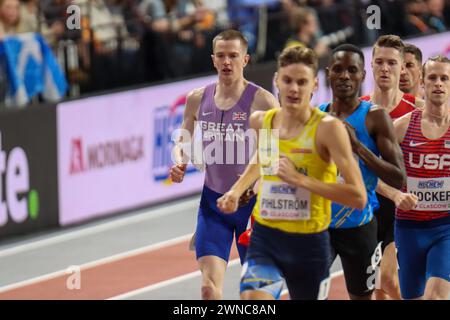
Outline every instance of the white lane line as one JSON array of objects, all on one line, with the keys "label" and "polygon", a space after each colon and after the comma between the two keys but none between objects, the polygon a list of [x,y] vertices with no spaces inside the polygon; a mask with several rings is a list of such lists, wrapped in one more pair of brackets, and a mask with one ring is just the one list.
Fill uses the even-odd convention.
[{"label": "white lane line", "polygon": [[[167,280],[150,285],[139,289],[135,290],[122,294],[106,299],[108,300],[121,300],[152,291],[174,284],[191,279],[197,277],[201,277],[201,273],[198,269],[197,271],[189,273]],[[229,260],[228,267],[240,264],[240,259]]]},{"label": "white lane line", "polygon": [[[152,251],[187,241],[192,237],[192,234],[187,234],[182,236],[165,241],[150,245],[117,254],[83,264],[79,266],[81,271],[95,267],[104,264],[109,263],[144,253]],[[30,285],[66,275],[66,269],[64,269],[37,277],[11,284],[0,288],[0,293],[7,291],[13,290],[21,287]],[[186,243],[186,251],[188,248],[188,243]]]},{"label": "white lane line", "polygon": [[127,225],[142,222],[146,220],[151,220],[162,216],[176,213],[198,207],[199,199],[193,199],[177,204],[164,206],[163,208],[153,209],[148,210],[142,213],[137,214],[130,217],[124,217],[110,222],[106,222],[95,226],[85,227],[80,230],[70,231],[60,235],[53,236],[40,240],[30,240],[23,243],[17,243],[6,249],[0,250],[0,258],[39,248],[62,242],[71,240],[94,234]]},{"label": "white lane line", "polygon": [[[165,287],[197,277],[200,277],[201,275],[200,271],[196,271],[184,275],[154,284],[135,290],[106,299],[109,300],[121,300],[126,299],[155,290]],[[335,272],[331,273],[330,278],[333,279],[342,275],[343,275],[343,269]],[[228,267],[240,264],[240,259],[235,259],[228,262]],[[284,289],[281,294],[282,296],[288,294],[288,290]]]}]

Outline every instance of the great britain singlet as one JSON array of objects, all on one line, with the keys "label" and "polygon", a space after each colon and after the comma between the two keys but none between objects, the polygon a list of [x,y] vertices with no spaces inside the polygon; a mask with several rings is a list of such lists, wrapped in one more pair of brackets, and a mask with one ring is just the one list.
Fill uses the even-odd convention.
[{"label": "great britain singlet", "polygon": [[249,127],[249,120],[252,104],[255,94],[259,87],[251,83],[248,84],[237,103],[231,108],[227,110],[220,110],[216,105],[214,99],[216,82],[205,87],[199,110],[198,122],[201,128],[203,145],[203,160],[205,164],[206,171],[205,178],[205,186],[218,193],[223,194],[228,191],[244,171],[248,163],[251,154],[249,136],[246,136],[246,131]]}]

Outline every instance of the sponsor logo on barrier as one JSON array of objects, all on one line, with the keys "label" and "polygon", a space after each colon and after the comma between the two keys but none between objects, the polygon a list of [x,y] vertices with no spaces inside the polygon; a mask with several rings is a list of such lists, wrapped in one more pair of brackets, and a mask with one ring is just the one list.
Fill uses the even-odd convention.
[{"label": "sponsor logo on barrier", "polygon": [[[170,184],[172,183],[169,176],[169,169],[174,164],[172,160],[172,151],[175,145],[171,135],[177,128],[181,127],[186,99],[178,98],[174,105],[170,108],[167,106],[163,106],[155,109],[153,123],[154,129],[152,145],[153,153],[152,165],[153,167],[153,177],[154,181],[162,182],[165,184]],[[194,166],[188,165],[186,171],[186,175],[193,174],[196,170]]]},{"label": "sponsor logo on barrier", "polygon": [[71,175],[81,173],[85,171],[97,170],[140,160],[144,157],[144,136],[131,136],[118,140],[114,140],[88,145],[85,153],[83,147],[83,138],[76,138],[72,139],[70,166],[69,170]]},{"label": "sponsor logo on barrier", "polygon": [[[39,195],[36,189],[30,189],[30,184],[29,165],[27,155],[24,149],[18,146],[14,147],[8,154],[2,148],[2,135],[0,131],[0,226],[5,226],[10,216],[15,223],[22,223],[29,217],[36,220],[39,212]],[[5,200],[3,197],[5,194]]]}]

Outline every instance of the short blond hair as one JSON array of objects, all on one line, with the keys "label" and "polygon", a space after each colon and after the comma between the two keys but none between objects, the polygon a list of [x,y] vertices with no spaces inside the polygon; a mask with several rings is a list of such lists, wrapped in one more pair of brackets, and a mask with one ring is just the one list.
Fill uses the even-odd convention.
[{"label": "short blond hair", "polygon": [[223,31],[214,37],[213,42],[213,52],[217,41],[222,40],[226,41],[229,40],[240,40],[242,46],[245,52],[247,52],[248,46],[248,41],[243,34],[239,31],[231,29]]},{"label": "short blond hair", "polygon": [[284,67],[293,64],[299,63],[304,64],[309,67],[313,70],[315,76],[317,75],[318,69],[318,58],[316,54],[312,49],[302,46],[291,46],[293,47],[288,47],[284,49],[281,53],[278,58],[278,68]]},{"label": "short blond hair", "polygon": [[441,55],[438,55],[427,59],[423,65],[422,68],[422,74],[424,78],[425,76],[426,66],[428,62],[432,61],[433,62],[437,62],[450,64],[450,59],[446,57]]},{"label": "short blond hair", "polygon": [[400,52],[400,55],[402,59],[404,58],[405,46],[405,45],[399,36],[395,35],[383,35],[378,38],[373,48],[372,55],[373,57],[375,54],[375,49],[380,47],[391,48],[395,49]]}]

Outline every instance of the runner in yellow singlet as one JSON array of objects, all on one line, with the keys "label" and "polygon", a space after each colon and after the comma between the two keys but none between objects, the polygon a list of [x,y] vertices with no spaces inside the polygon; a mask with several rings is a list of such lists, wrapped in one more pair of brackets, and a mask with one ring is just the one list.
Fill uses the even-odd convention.
[{"label": "runner in yellow singlet", "polygon": [[[280,297],[284,277],[291,299],[323,299],[327,297],[331,259],[328,229],[331,213],[331,201],[361,209],[365,207],[367,198],[360,170],[352,154],[350,140],[343,124],[337,119],[327,115],[310,105],[310,99],[317,86],[317,57],[311,49],[299,47],[293,47],[284,49],[278,60],[278,71],[276,78],[282,109],[256,112],[250,117],[250,126],[259,132],[258,141],[258,163],[249,164],[244,173],[228,192],[218,199],[218,206],[224,213],[231,213],[236,210],[240,195],[257,179],[261,178],[255,207],[253,213],[255,221],[241,281],[241,299],[271,299]],[[337,168],[346,181],[341,184],[336,183]]]}]

